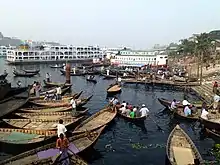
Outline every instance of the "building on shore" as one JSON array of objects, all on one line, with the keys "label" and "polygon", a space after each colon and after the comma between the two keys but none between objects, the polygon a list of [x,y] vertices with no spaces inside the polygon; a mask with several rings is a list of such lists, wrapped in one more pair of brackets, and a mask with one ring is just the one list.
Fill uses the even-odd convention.
[{"label": "building on shore", "polygon": [[93,62],[95,58],[96,59],[101,59],[103,58],[103,54],[101,50],[98,46],[59,46],[41,45],[43,46],[32,48],[34,47],[26,48],[27,49],[22,48],[14,50],[8,50],[7,53],[7,59],[8,63],[14,64],[29,63],[47,63],[51,62],[62,63],[67,61],[72,62]]},{"label": "building on shore", "polygon": [[161,50],[157,49],[159,50],[122,50],[117,53],[114,58],[111,59],[111,63],[112,65],[125,66],[135,67],[139,67],[147,65],[154,66],[165,66],[166,68],[168,61],[168,55],[167,55],[165,50]]}]

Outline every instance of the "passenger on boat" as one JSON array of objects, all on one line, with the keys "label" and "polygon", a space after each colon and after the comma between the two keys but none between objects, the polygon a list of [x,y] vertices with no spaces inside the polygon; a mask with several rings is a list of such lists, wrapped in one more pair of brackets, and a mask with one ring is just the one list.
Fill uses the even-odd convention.
[{"label": "passenger on boat", "polygon": [[72,116],[75,117],[77,112],[76,111],[76,102],[74,98],[72,98],[70,102],[70,103],[72,106]]},{"label": "passenger on boat", "polygon": [[44,99],[45,100],[49,100],[50,98],[50,96],[48,92],[46,92]]},{"label": "passenger on boat", "polygon": [[190,105],[190,104],[187,100],[183,100],[182,104],[183,106]]},{"label": "passenger on boat", "polygon": [[20,89],[21,85],[21,83],[20,79],[17,83],[17,84]]},{"label": "passenger on boat", "polygon": [[135,106],[133,106],[133,110],[132,110],[136,115],[137,109],[137,107]]},{"label": "passenger on boat", "polygon": [[126,77],[127,75],[128,74],[124,72],[123,75],[123,77]]},{"label": "passenger on boat", "polygon": [[46,78],[47,82],[50,82],[50,74],[48,73],[46,73]]},{"label": "passenger on boat", "polygon": [[126,108],[123,104],[119,110],[122,114],[126,114]]},{"label": "passenger on boat", "polygon": [[120,103],[121,102],[117,102],[115,106],[116,110],[118,110],[122,107]]},{"label": "passenger on boat", "polygon": [[62,92],[61,87],[57,87],[56,90],[56,92],[57,100],[61,100],[62,98],[61,93],[62,95]]},{"label": "passenger on boat", "polygon": [[176,103],[176,99],[173,99],[173,100],[170,107],[172,111],[173,110],[177,108],[176,105],[177,101]]},{"label": "passenger on boat", "polygon": [[63,66],[64,71],[66,71],[66,65],[64,63]]},{"label": "passenger on boat", "polygon": [[127,105],[127,109],[133,110],[131,109],[133,109],[132,105],[127,102],[126,105]]},{"label": "passenger on boat", "polygon": [[107,76],[108,75],[109,75],[110,70],[108,68],[106,71]]},{"label": "passenger on boat", "polygon": [[197,114],[198,111],[197,110],[196,106],[192,105],[191,110],[192,114]]},{"label": "passenger on boat", "polygon": [[36,97],[40,97],[40,92],[41,88],[40,83],[37,82],[36,85],[35,89],[35,93]]},{"label": "passenger on boat", "polygon": [[206,110],[203,106],[201,116],[200,117],[204,119],[208,120],[208,113],[209,115],[208,110]]},{"label": "passenger on boat", "polygon": [[129,114],[131,118],[134,118],[135,117],[135,113],[132,109],[130,113],[131,114]]},{"label": "passenger on boat", "polygon": [[64,124],[63,125],[63,121],[61,118],[59,121],[59,124],[57,124],[57,132],[59,138],[61,133],[62,134],[65,135],[67,131],[67,130]]},{"label": "passenger on boat", "polygon": [[213,85],[213,93],[216,94],[217,94],[218,83],[215,81]]},{"label": "passenger on boat", "polygon": [[147,118],[149,110],[148,109],[145,105],[146,104],[142,104],[142,108],[138,111],[141,113],[141,117],[142,117],[146,116]]},{"label": "passenger on boat", "polygon": [[7,72],[8,71],[4,70],[4,74],[7,74]]},{"label": "passenger on boat", "polygon": [[220,98],[217,94],[215,94],[213,100],[214,100],[213,104],[213,108],[216,109],[217,109],[219,104]]},{"label": "passenger on boat", "polygon": [[124,100],[121,105],[123,105],[125,108],[127,105],[125,101]]},{"label": "passenger on boat", "polygon": [[76,69],[77,68],[73,67],[73,74],[76,74]]},{"label": "passenger on boat", "polygon": [[59,139],[57,139],[56,146],[60,151],[61,156],[60,156],[59,160],[62,160],[60,163],[64,165],[65,163],[65,165],[69,165],[70,162],[68,156],[68,151],[69,143],[68,139],[64,136],[65,135],[61,133]]},{"label": "passenger on boat", "polygon": [[185,105],[184,110],[184,114],[186,117],[191,115],[192,113],[190,107],[189,109],[189,105]]},{"label": "passenger on boat", "polygon": [[126,108],[126,116],[130,117],[130,114],[131,110],[127,108],[129,107],[126,107]]}]

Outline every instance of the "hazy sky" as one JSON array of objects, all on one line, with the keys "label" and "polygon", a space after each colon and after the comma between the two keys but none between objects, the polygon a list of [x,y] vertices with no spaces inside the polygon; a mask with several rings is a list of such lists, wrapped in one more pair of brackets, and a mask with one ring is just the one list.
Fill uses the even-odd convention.
[{"label": "hazy sky", "polygon": [[220,0],[131,0],[0,0],[0,31],[6,36],[14,36],[23,39],[43,40],[52,41],[57,41],[64,44],[83,45],[96,45],[112,47],[119,46],[130,46],[134,48],[149,48],[156,44],[167,44],[173,41],[177,41],[180,39],[191,36],[191,34],[196,33],[207,32],[211,30],[220,28]]}]

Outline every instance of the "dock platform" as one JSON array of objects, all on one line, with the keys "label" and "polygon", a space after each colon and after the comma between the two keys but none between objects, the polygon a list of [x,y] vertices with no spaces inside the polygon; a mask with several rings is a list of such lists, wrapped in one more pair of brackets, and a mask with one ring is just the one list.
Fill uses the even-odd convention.
[{"label": "dock platform", "polygon": [[190,91],[194,93],[202,100],[210,104],[213,102],[214,93],[213,92],[213,87],[212,83],[208,82],[210,83],[205,83],[200,86],[194,86],[190,88]]}]

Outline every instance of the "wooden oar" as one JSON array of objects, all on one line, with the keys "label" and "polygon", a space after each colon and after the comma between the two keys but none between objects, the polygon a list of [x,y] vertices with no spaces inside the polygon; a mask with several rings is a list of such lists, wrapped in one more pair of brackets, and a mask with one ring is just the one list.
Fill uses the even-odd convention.
[{"label": "wooden oar", "polygon": [[159,130],[163,130],[153,118],[152,119],[150,115],[147,116],[155,123]]}]

